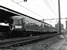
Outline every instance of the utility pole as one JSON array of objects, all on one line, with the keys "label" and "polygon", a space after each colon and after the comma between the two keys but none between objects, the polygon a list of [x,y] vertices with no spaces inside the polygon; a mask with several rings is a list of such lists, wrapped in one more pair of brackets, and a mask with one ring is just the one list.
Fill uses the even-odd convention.
[{"label": "utility pole", "polygon": [[58,10],[59,22],[59,34],[61,34],[61,18],[60,7],[60,0],[58,0]]}]

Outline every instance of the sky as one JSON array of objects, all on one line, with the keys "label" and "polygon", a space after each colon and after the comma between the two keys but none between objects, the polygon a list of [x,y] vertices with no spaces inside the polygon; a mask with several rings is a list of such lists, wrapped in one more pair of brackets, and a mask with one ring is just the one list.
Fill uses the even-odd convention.
[{"label": "sky", "polygon": [[[21,0],[4,0],[0,0],[0,5],[4,6],[11,9],[19,12],[30,16],[32,17],[40,20],[45,19],[49,19],[58,18],[58,0],[27,0],[27,2],[24,2]],[[67,18],[67,0],[60,0],[61,14],[61,18]],[[59,21],[57,20],[45,20],[45,22],[46,22],[54,26],[55,26],[55,24]],[[64,29],[66,26],[66,22],[65,24],[66,19],[61,19],[61,23],[64,24]],[[19,2],[21,1],[23,2]]]}]

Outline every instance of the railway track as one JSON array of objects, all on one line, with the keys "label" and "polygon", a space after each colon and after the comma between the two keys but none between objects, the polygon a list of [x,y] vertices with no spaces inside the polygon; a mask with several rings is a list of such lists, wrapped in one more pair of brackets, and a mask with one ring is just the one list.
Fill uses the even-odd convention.
[{"label": "railway track", "polygon": [[[34,42],[36,42],[40,40],[48,38],[48,37],[56,36],[57,34],[56,35],[54,34],[53,35],[50,35],[50,34],[48,35],[46,34],[46,35],[40,35],[40,36],[32,36],[32,37],[20,37],[20,38],[4,39],[4,40],[0,40],[0,48],[11,48],[11,47],[23,46],[23,45],[26,45]],[[48,37],[47,36],[48,36]]]}]

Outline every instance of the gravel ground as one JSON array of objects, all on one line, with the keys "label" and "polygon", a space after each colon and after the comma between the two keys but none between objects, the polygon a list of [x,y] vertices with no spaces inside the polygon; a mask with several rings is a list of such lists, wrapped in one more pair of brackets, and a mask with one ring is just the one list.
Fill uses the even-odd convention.
[{"label": "gravel ground", "polygon": [[52,38],[54,37],[47,39],[46,40],[40,41],[36,43],[31,44],[24,46],[22,46],[14,49],[18,50],[46,50],[53,44],[57,42],[58,42],[59,38],[58,40],[57,37]]},{"label": "gravel ground", "polygon": [[61,47],[65,41],[65,40],[66,39],[62,40],[55,44],[51,46],[48,50],[59,50],[63,47]]},{"label": "gravel ground", "polygon": [[5,50],[49,50],[47,49],[51,47],[49,46],[51,46],[59,41],[60,41],[58,37],[57,39],[56,35],[55,37],[49,38],[45,40],[44,40],[34,43],[23,46],[13,48],[9,49],[2,49]]},{"label": "gravel ground", "polygon": [[47,50],[67,50],[67,35],[65,35],[65,38],[52,46]]}]

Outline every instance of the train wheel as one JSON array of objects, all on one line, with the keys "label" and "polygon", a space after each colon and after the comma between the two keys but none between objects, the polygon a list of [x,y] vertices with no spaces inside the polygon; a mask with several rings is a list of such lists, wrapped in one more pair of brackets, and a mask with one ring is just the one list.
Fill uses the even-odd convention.
[{"label": "train wheel", "polygon": [[31,37],[32,37],[31,33],[30,36]]},{"label": "train wheel", "polygon": [[33,33],[32,32],[28,32],[30,33],[30,37],[34,36],[33,35]]}]

